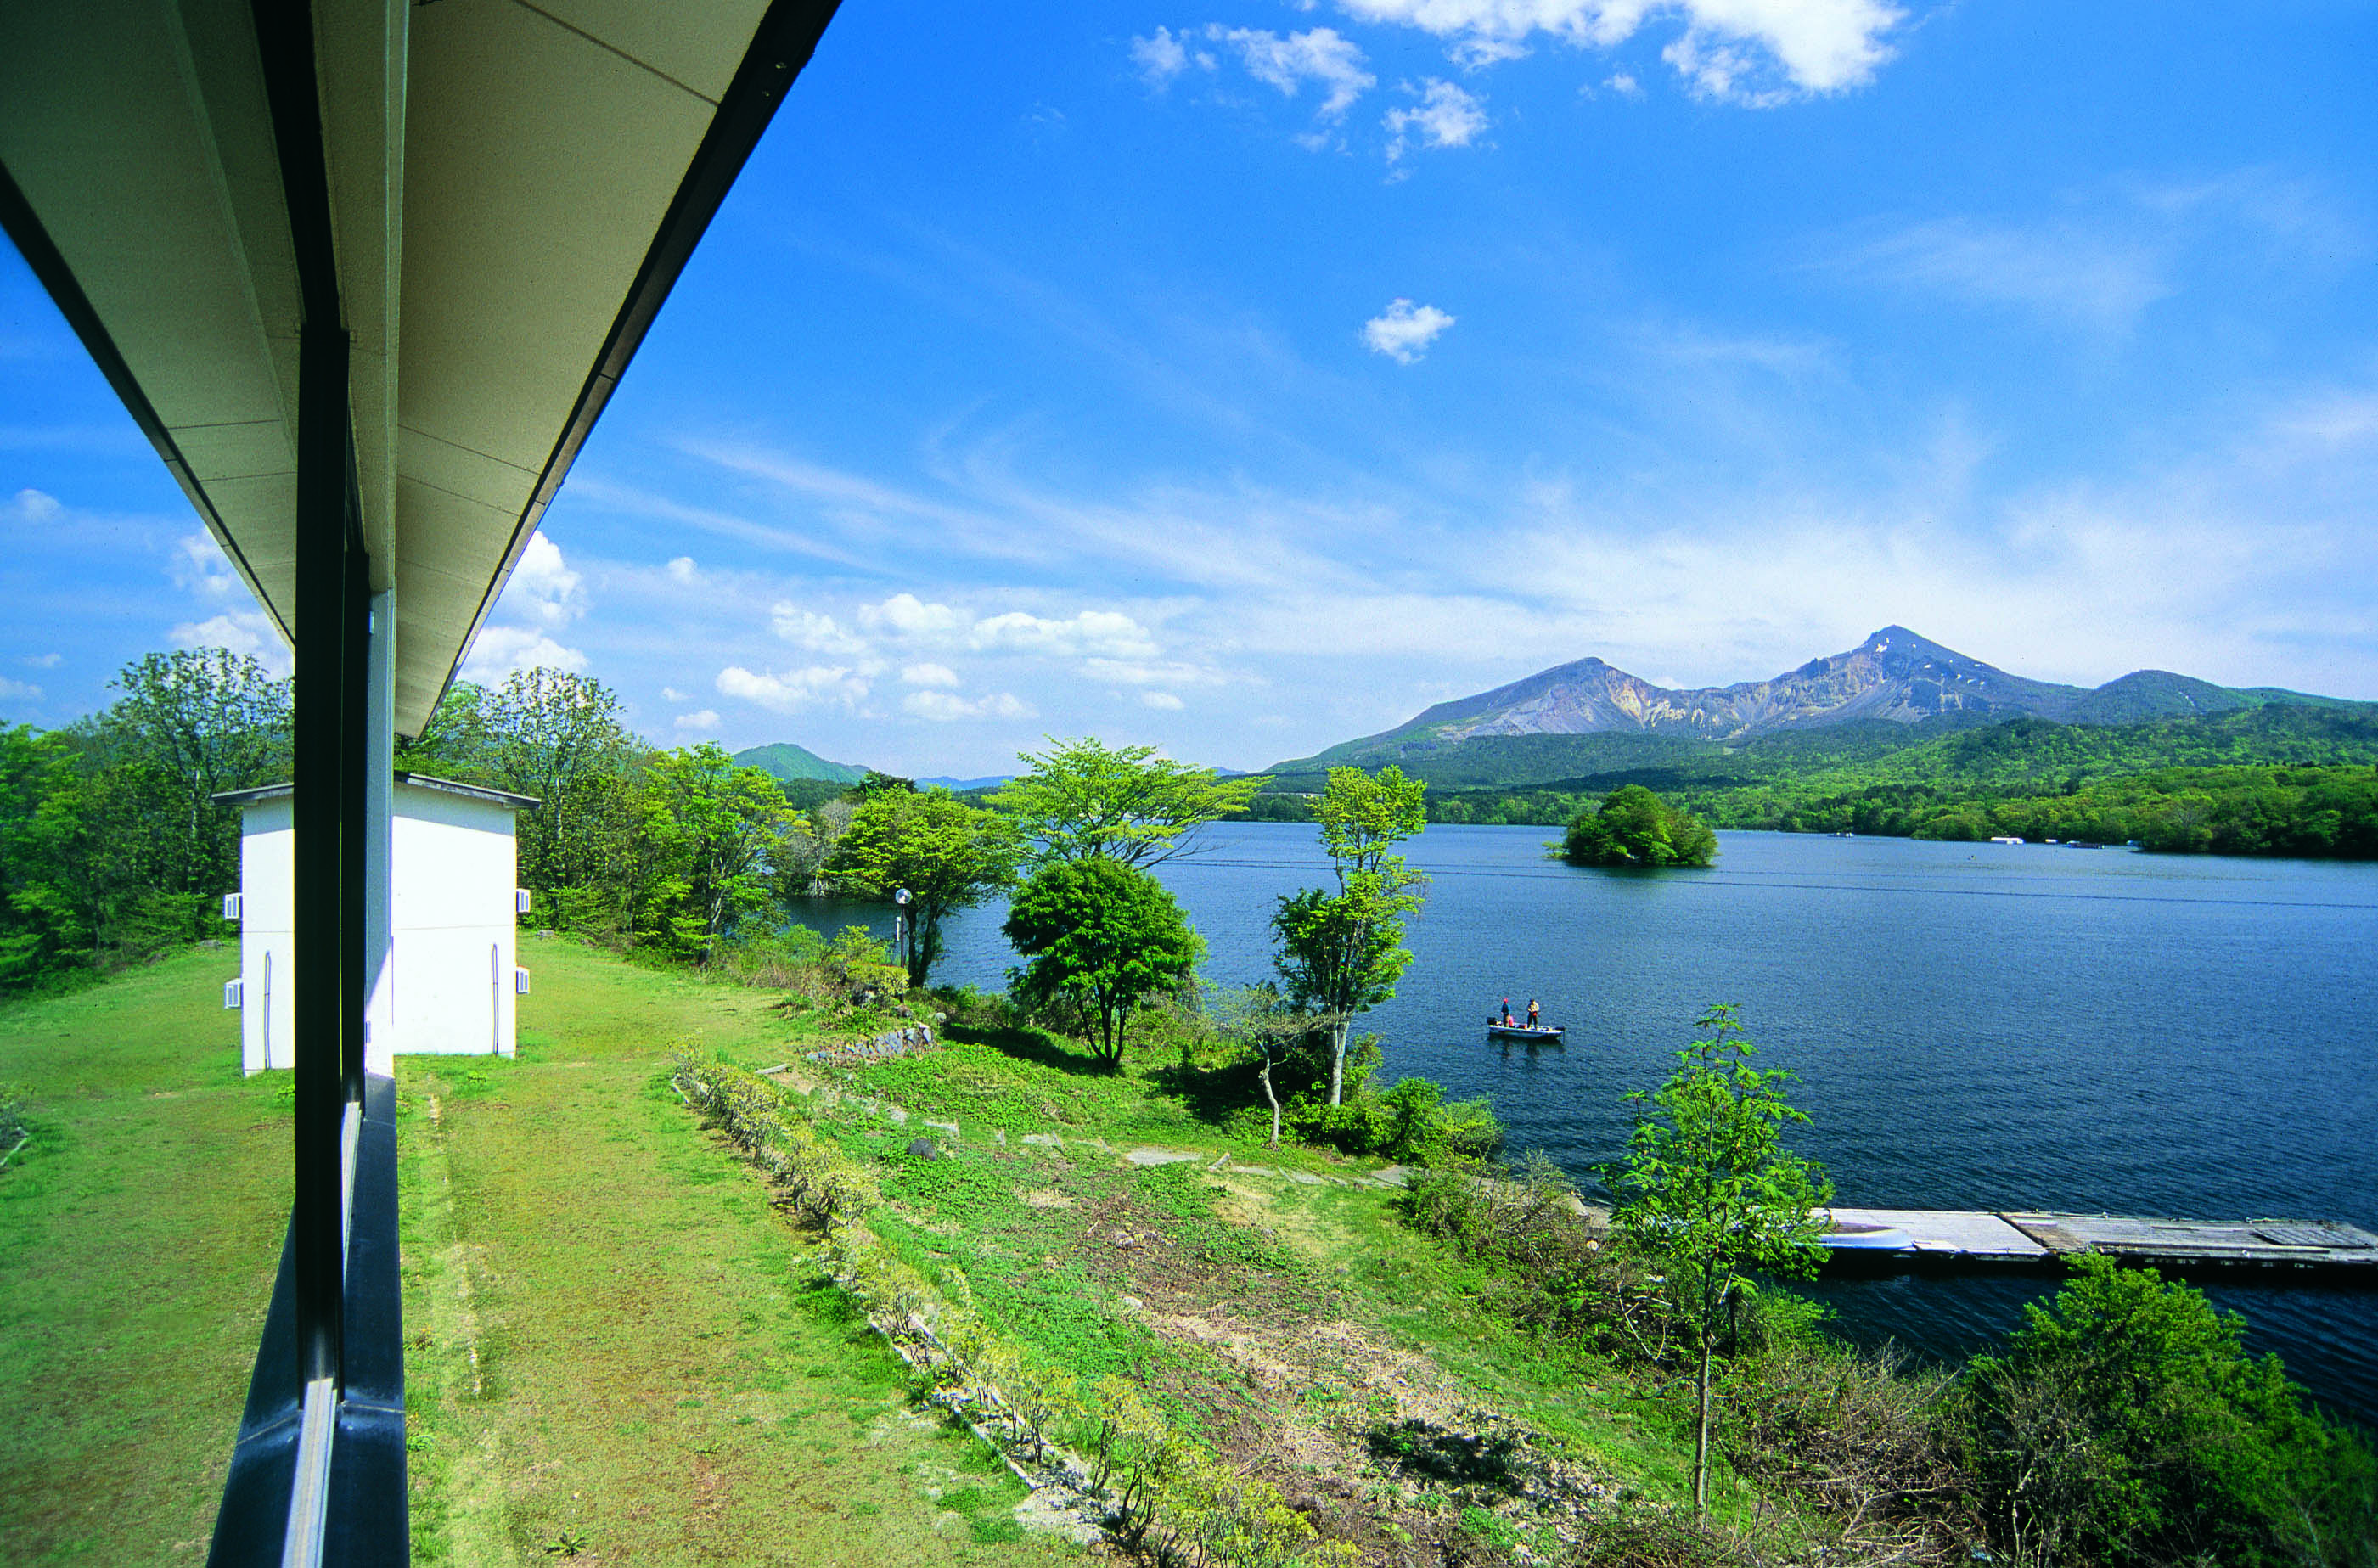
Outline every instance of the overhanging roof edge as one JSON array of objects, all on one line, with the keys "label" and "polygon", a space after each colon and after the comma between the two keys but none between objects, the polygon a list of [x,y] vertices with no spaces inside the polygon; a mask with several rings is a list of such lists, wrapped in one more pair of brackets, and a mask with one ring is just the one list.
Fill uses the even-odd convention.
[{"label": "overhanging roof edge", "polygon": [[768,7],[691,160],[532,493],[432,703],[442,699],[577,456],[696,246],[800,70],[806,66],[841,0],[776,0]]},{"label": "overhanging roof edge", "polygon": [[5,163],[0,163],[0,223],[125,407],[199,515],[201,521],[285,643],[294,647],[294,633],[263,584],[137,378],[76,277]]}]

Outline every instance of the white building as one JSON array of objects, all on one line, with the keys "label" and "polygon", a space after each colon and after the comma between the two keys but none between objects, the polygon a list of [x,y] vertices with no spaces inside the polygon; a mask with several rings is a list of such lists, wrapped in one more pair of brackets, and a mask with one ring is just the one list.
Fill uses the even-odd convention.
[{"label": "white building", "polygon": [[[367,1068],[390,1073],[395,1054],[512,1054],[516,1048],[516,996],[527,990],[528,972],[516,964],[516,916],[526,909],[527,894],[516,888],[515,812],[538,804],[530,796],[398,772],[390,803],[391,922],[384,963],[367,951],[366,972],[376,977],[366,1019]],[[241,924],[242,976],[226,987],[225,1005],[242,1011],[243,1068],[247,1073],[292,1066],[294,1032],[293,786],[281,784],[223,794],[215,798],[242,808],[241,891],[226,900],[226,914]],[[367,930],[367,950],[380,934]]]}]

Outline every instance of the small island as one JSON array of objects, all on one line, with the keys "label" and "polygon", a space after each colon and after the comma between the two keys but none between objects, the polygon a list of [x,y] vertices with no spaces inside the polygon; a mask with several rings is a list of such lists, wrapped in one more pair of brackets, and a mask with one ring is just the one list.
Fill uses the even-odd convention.
[{"label": "small island", "polygon": [[1718,851],[1714,832],[1699,818],[1661,799],[1655,793],[1639,784],[1628,784],[1610,793],[1597,808],[1583,808],[1568,821],[1561,856],[1571,865],[1655,869],[1684,867],[1706,868]]}]

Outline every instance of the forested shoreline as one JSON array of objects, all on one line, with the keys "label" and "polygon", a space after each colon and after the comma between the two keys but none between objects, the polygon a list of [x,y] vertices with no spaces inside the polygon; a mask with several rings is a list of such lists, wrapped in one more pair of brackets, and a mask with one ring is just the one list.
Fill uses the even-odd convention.
[{"label": "forested shoreline", "polygon": [[[1880,749],[1882,738],[1865,734],[1779,736],[1742,748],[1535,786],[1434,790],[1432,821],[1562,826],[1622,786],[1639,784],[1718,829],[1854,833],[1972,842],[2002,835],[2139,845],[2153,852],[2378,859],[2378,721],[2355,711],[2277,709],[2124,726],[2084,726],[2024,719]],[[1257,814],[1294,820],[1293,795],[1259,797]]]},{"label": "forested shoreline", "polygon": [[[1877,730],[1797,733],[1687,758],[1673,742],[1652,748],[1657,764],[1522,788],[1431,788],[1425,805],[1430,822],[1567,825],[1633,784],[1713,827],[1978,841],[1999,836],[2136,844],[2152,852],[2378,859],[2378,719],[2358,710],[2276,708],[2120,727],[2022,720],[1916,739]],[[520,874],[545,924],[679,959],[701,961],[745,917],[835,887],[834,851],[872,793],[911,791],[908,782],[876,773],[855,784],[775,778],[708,744],[662,750],[626,727],[617,696],[589,677],[540,668],[486,688],[459,683],[396,760],[399,768],[534,796],[519,820]],[[54,731],[0,724],[0,992],[18,991],[135,962],[177,942],[224,937],[220,897],[238,886],[238,815],[213,796],[289,777],[290,688],[253,659],[208,650],[147,655],[118,673],[109,707]],[[1312,820],[1319,780],[1230,780],[1234,813],[1259,820]],[[958,796],[968,808],[1010,809],[1000,790]]]}]

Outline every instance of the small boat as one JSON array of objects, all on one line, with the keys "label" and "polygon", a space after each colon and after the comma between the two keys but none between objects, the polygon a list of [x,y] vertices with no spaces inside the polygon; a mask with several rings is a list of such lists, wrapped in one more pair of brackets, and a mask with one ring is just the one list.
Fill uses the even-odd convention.
[{"label": "small boat", "polygon": [[1565,1033],[1564,1026],[1511,1024],[1507,1025],[1490,1020],[1486,1028],[1489,1040],[1514,1041],[1538,1045],[1561,1043]]}]

